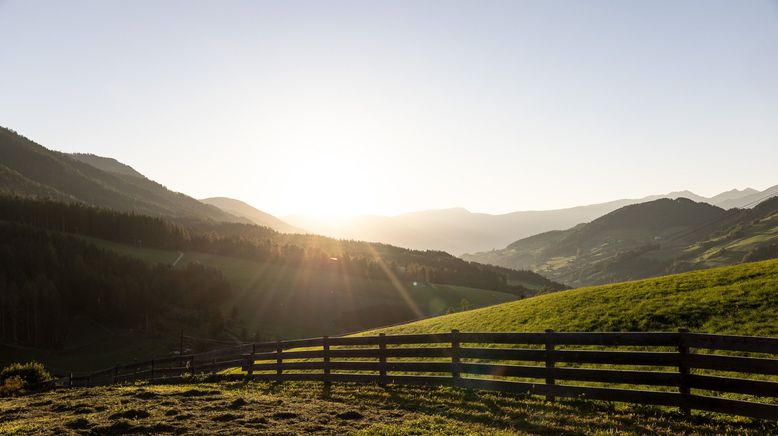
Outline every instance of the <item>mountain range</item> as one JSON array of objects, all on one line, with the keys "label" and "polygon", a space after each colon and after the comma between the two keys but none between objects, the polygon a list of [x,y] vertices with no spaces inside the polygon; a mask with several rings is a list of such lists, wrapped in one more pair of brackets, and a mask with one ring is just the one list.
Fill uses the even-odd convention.
[{"label": "mountain range", "polygon": [[[548,211],[522,211],[498,215],[474,213],[462,208],[414,212],[391,217],[379,216],[356,217],[336,225],[329,225],[301,216],[287,218],[291,224],[239,200],[223,197],[208,198],[201,201],[170,190],[148,178],[133,168],[114,159],[90,154],[69,154],[50,150],[8,129],[0,128],[0,193],[80,203],[114,210],[168,218],[204,231],[213,223],[257,224],[283,233],[302,234],[285,242],[306,247],[318,239],[305,237],[306,230],[343,239],[385,242],[399,247],[457,253],[469,261],[512,269],[535,271],[565,285],[576,286],[632,279],[671,272],[740,262],[747,257],[769,256],[778,230],[772,208],[774,201],[763,201],[778,192],[778,184],[761,192],[751,188],[730,190],[708,198],[684,191]],[[241,235],[247,230],[240,227],[229,229],[221,225],[217,231]],[[673,236],[691,231],[695,234],[677,238]],[[694,230],[702,225],[706,231]],[[506,270],[498,274],[513,274]]]},{"label": "mountain range", "polygon": [[648,202],[662,198],[686,198],[699,202],[704,202],[726,209],[737,207],[752,207],[760,200],[771,194],[778,195],[778,184],[763,191],[748,188],[741,190],[733,189],[709,198],[701,196],[689,191],[680,191],[634,199],[622,199],[596,204],[544,211],[520,211],[496,215],[471,212],[463,208],[442,209],[408,213],[394,216],[379,216],[373,215],[356,217],[335,222],[323,222],[310,216],[298,215],[284,217],[285,221],[315,233],[339,238],[354,239],[382,242],[414,249],[434,249],[457,254],[470,253],[504,247],[514,241],[551,230],[564,230],[581,223],[589,222],[599,217],[628,205]]},{"label": "mountain range", "polygon": [[725,210],[720,207],[684,198],[655,200],[626,206],[587,223],[583,223],[567,229],[546,232],[518,240],[501,249],[462,255],[467,260],[513,268],[529,269],[571,286],[580,286],[616,282],[710,267],[733,264],[744,261],[765,259],[778,256],[778,197],[771,197],[751,208]]}]

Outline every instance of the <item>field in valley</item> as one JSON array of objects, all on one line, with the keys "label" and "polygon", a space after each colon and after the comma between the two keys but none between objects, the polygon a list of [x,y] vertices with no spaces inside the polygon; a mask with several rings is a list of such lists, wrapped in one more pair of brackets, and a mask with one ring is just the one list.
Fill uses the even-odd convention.
[{"label": "field in valley", "polygon": [[[307,337],[325,334],[336,335],[363,329],[370,325],[395,323],[399,321],[443,314],[448,310],[461,311],[463,298],[469,308],[488,306],[515,300],[515,295],[496,291],[449,285],[417,283],[392,283],[388,281],[346,276],[328,271],[298,268],[205,253],[186,252],[176,266],[183,266],[194,261],[221,270],[233,286],[234,298],[225,304],[225,313],[235,313],[248,331],[266,339]],[[101,240],[90,239],[100,246],[153,263],[173,264],[180,252],[130,246]],[[333,322],[332,313],[340,313]]]}]

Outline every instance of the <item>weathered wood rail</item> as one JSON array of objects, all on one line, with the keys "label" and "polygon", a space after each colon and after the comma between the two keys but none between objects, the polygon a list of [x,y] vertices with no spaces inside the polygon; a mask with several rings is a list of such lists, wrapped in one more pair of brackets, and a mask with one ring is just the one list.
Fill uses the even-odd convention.
[{"label": "weathered wood rail", "polygon": [[318,338],[261,343],[202,354],[170,357],[125,365],[69,379],[70,386],[113,383],[143,379],[154,380],[196,374],[208,374],[239,367],[242,372],[225,377],[280,381],[357,382],[445,386],[543,395],[550,400],[560,397],[588,399],[676,407],[688,415],[694,409],[778,421],[778,381],[778,361],[778,338],[703,334],[686,332],[618,332],[468,333],[455,331],[449,333]]}]

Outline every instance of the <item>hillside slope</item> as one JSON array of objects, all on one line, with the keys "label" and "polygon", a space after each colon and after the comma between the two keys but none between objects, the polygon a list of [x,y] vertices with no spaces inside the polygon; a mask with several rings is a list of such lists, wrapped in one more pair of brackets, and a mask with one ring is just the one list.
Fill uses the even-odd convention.
[{"label": "hillside slope", "polygon": [[778,198],[767,200],[752,209],[734,209],[726,211],[717,207],[682,198],[674,200],[664,199],[624,207],[588,223],[579,225],[567,230],[547,232],[517,241],[503,249],[461,256],[466,260],[537,271],[555,280],[575,286],[582,286],[637,279],[663,274],[737,263],[749,259],[749,253],[778,241]]},{"label": "hillside slope", "polygon": [[71,153],[70,156],[77,160],[88,164],[103,171],[111,173],[142,178],[146,178],[146,177],[128,165],[122,163],[112,158],[105,157],[84,153]]},{"label": "hillside slope", "polygon": [[750,335],[778,336],[778,260],[765,261],[666,276],[643,280],[563,291],[461,313],[457,313],[374,331],[369,333],[402,334],[420,332],[445,332],[455,328],[464,331],[542,331],[546,329],[561,331],[671,331],[680,328],[688,328],[693,331]]},{"label": "hillside slope", "polygon": [[286,233],[307,233],[303,230],[293,226],[272,215],[257,209],[250,205],[242,201],[230,198],[222,197],[213,197],[200,200],[201,202],[212,205],[232,215],[245,218],[258,225],[269,227],[279,232]]},{"label": "hillside slope", "polygon": [[144,214],[228,221],[247,222],[213,206],[204,204],[183,194],[174,192],[157,183],[137,174],[130,168],[111,159],[85,155],[71,155],[50,150],[8,129],[0,127],[0,191],[25,196],[47,197],[62,200],[75,201],[122,211],[131,211]]}]

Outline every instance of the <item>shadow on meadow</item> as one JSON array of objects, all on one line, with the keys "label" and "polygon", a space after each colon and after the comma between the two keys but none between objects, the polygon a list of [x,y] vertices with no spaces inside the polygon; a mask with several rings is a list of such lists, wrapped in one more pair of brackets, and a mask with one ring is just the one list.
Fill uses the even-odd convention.
[{"label": "shadow on meadow", "polygon": [[141,384],[65,389],[0,400],[0,434],[148,434],[168,433],[248,434],[257,433],[286,434],[314,433],[319,434],[585,434],[618,432],[630,434],[715,434],[738,433],[770,434],[778,432],[776,424],[735,418],[695,416],[690,422],[674,411],[648,407],[620,407],[610,403],[589,401],[566,401],[548,402],[541,397],[434,387],[412,387],[347,384],[326,385],[313,382],[262,383],[254,382],[224,382],[220,383]]}]

